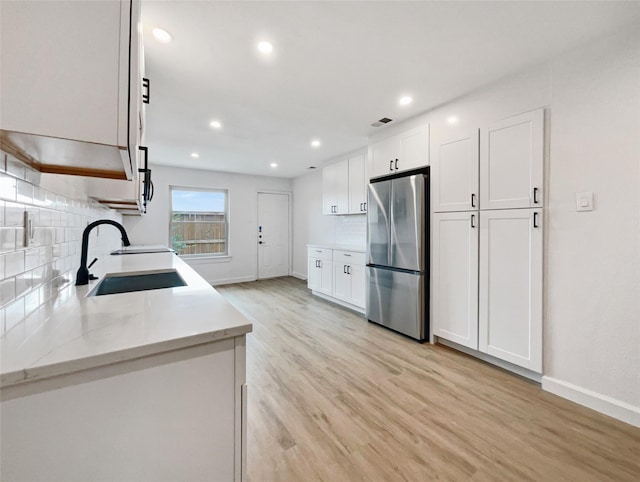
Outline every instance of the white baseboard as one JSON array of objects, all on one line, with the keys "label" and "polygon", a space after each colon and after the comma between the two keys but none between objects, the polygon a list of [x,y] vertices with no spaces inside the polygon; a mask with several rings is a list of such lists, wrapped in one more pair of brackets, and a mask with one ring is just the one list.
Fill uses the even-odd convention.
[{"label": "white baseboard", "polygon": [[543,376],[542,381],[542,387],[544,390],[619,420],[634,426],[640,427],[640,408],[584,388],[570,383],[547,376]]},{"label": "white baseboard", "polygon": [[291,275],[292,276],[299,279],[307,281],[307,276],[300,273],[292,272]]},{"label": "white baseboard", "polygon": [[312,294],[328,301],[350,309],[363,315],[365,314],[365,309],[349,303],[343,301],[328,295],[312,290]]},{"label": "white baseboard", "polygon": [[206,281],[213,286],[228,284],[247,282],[256,281],[256,276],[244,276],[246,277],[231,278],[211,280]]}]

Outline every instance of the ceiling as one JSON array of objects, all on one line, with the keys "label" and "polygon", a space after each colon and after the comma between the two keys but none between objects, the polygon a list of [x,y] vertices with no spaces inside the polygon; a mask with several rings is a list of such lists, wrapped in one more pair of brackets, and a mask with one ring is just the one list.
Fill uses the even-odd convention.
[{"label": "ceiling", "polygon": [[[151,103],[147,108],[146,139],[154,164],[293,178],[329,159],[367,145],[367,137],[382,130],[369,125],[385,115],[396,123],[431,109],[486,84],[640,20],[640,2],[474,2],[400,2],[278,2],[162,1],[142,0],[142,14],[147,75],[152,81]],[[155,41],[150,31],[157,26],[170,32],[174,40],[166,45]],[[274,45],[274,53],[267,57],[257,51],[256,42],[267,39]],[[397,105],[400,95],[412,95],[414,102],[404,107]],[[309,145],[312,138],[322,139],[321,147],[314,149]],[[208,126],[214,118],[223,124],[217,131]]]}]

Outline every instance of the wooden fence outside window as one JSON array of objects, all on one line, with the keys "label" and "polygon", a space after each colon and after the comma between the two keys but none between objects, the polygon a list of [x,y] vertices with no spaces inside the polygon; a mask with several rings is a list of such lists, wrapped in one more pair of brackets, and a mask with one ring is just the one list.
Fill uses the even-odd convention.
[{"label": "wooden fence outside window", "polygon": [[182,212],[174,211],[172,214],[171,229],[172,237],[172,247],[181,255],[220,254],[227,254],[227,229],[225,216],[225,212]]}]

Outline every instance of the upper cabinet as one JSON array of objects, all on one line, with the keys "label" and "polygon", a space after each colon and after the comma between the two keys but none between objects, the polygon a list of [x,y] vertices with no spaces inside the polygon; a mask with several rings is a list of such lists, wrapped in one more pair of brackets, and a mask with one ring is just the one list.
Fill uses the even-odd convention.
[{"label": "upper cabinet", "polygon": [[429,126],[426,124],[401,133],[374,143],[369,146],[369,157],[371,164],[371,177],[376,177],[414,169],[429,165]]},{"label": "upper cabinet", "polygon": [[437,142],[431,167],[432,179],[432,212],[466,211],[477,210],[479,206],[478,190],[479,186],[479,132],[477,128],[449,136]]},{"label": "upper cabinet", "polygon": [[540,109],[494,123],[481,130],[480,183],[481,209],[505,209],[539,207],[543,207],[544,114],[544,110]]},{"label": "upper cabinet", "polygon": [[2,148],[40,171],[133,180],[138,174],[138,147],[141,141],[144,118],[143,99],[148,100],[148,81],[142,79],[143,63],[139,0],[121,0],[106,2],[57,1],[53,2],[3,2],[1,20],[2,42],[0,48],[2,60],[0,99],[3,114],[0,123]]},{"label": "upper cabinet", "polygon": [[366,189],[368,182],[366,156],[362,154],[324,167],[322,173],[323,195],[323,214],[361,214],[366,213],[367,205]]}]

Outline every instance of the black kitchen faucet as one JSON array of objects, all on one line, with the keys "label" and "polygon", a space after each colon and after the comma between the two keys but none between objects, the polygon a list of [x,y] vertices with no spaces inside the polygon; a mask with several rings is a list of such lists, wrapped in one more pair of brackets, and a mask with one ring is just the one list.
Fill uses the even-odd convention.
[{"label": "black kitchen faucet", "polygon": [[104,220],[98,220],[88,225],[83,232],[82,245],[81,265],[77,272],[76,281],[76,286],[89,284],[88,283],[90,279],[95,279],[97,278],[90,274],[87,266],[88,246],[90,232],[93,228],[102,224],[107,224],[112,225],[119,229],[122,237],[123,246],[131,246],[125,228],[119,223],[112,220],[102,219]]}]

